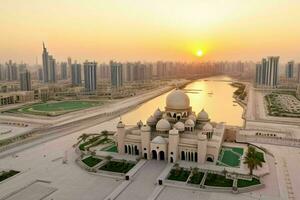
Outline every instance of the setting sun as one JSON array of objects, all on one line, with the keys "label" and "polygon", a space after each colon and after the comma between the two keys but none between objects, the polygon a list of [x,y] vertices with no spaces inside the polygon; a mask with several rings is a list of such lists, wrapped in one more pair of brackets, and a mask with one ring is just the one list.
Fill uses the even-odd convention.
[{"label": "setting sun", "polygon": [[203,55],[203,51],[202,50],[198,50],[196,54],[197,54],[198,57],[202,57]]}]

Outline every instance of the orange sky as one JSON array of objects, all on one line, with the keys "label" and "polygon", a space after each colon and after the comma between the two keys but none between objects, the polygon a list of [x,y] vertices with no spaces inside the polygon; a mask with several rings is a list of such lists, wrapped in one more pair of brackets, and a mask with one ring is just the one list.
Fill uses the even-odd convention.
[{"label": "orange sky", "polygon": [[[283,62],[292,59],[300,62],[300,0],[177,0],[60,0],[10,0],[1,2],[0,11],[1,32],[0,37],[0,62],[12,59],[18,62],[22,61],[33,64],[37,55],[41,62],[42,41],[44,41],[49,50],[59,61],[63,61],[69,56],[80,61],[87,59],[94,59],[100,62],[106,62],[111,59],[123,61],[142,60],[148,61],[157,60],[180,60],[184,61],[207,60],[259,60],[263,57],[270,55],[280,55]],[[195,56],[198,49],[203,50],[205,55],[200,59]]]}]

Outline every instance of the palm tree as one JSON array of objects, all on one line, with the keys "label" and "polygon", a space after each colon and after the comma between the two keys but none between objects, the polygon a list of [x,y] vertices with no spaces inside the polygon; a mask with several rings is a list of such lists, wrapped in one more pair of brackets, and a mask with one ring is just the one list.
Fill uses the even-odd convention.
[{"label": "palm tree", "polygon": [[78,137],[77,140],[78,140],[76,144],[73,145],[73,147],[74,147],[81,143],[81,142],[85,142],[89,137],[94,136],[99,136],[99,134],[88,134],[84,133]]},{"label": "palm tree", "polygon": [[256,151],[256,150],[253,146],[249,146],[248,149],[248,151],[245,157],[244,164],[248,164],[247,165],[250,171],[250,175],[253,175],[253,170],[259,168],[257,167],[262,167],[262,165],[265,161],[261,155],[261,153]]}]

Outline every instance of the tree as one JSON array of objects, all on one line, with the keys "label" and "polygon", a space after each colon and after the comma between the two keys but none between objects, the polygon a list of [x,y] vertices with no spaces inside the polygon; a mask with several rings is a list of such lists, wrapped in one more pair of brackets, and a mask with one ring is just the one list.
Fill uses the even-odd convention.
[{"label": "tree", "polygon": [[261,153],[256,151],[256,150],[253,146],[249,146],[248,149],[248,151],[245,157],[244,164],[248,164],[247,165],[250,171],[250,175],[253,175],[253,170],[259,168],[257,167],[262,167],[262,165],[265,161],[261,155]]}]

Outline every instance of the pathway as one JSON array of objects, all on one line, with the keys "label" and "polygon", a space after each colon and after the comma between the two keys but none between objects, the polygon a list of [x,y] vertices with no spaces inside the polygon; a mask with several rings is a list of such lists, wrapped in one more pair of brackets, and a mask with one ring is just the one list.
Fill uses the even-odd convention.
[{"label": "pathway", "polygon": [[152,193],[156,186],[156,180],[166,166],[167,162],[153,160],[149,160],[145,165],[138,173],[134,178],[132,182],[116,199],[119,200],[138,200],[147,199]]}]

